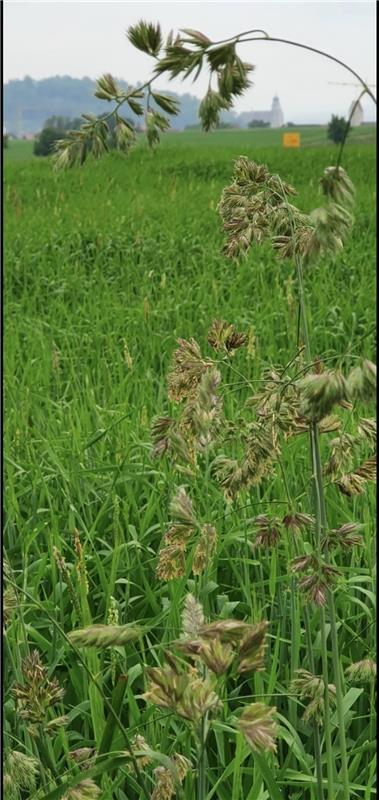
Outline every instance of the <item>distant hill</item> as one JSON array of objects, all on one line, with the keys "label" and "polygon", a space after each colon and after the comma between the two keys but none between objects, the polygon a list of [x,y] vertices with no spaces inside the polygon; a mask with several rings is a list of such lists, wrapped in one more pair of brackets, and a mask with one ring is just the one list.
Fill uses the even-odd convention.
[{"label": "distant hill", "polygon": [[[95,82],[87,77],[80,79],[64,76],[57,76],[39,80],[35,80],[28,76],[21,80],[12,80],[4,84],[3,101],[3,122],[7,131],[19,136],[28,133],[38,133],[42,128],[46,119],[53,115],[75,118],[84,113],[103,114],[108,104],[94,97]],[[199,122],[198,117],[199,99],[187,93],[180,95],[170,92],[164,92],[180,101],[180,112],[177,116],[172,118],[172,127],[179,130]],[[237,116],[231,113],[225,113],[222,118],[225,122],[237,122]],[[119,79],[119,83],[123,89],[128,88],[128,84]],[[127,116],[137,121],[136,117],[128,109]]]}]

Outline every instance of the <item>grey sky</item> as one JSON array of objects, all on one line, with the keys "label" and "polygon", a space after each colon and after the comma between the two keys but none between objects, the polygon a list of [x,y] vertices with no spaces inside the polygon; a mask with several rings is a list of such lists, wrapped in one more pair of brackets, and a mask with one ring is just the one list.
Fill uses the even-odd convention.
[{"label": "grey sky", "polygon": [[[375,83],[375,32],[376,2],[313,2],[305,0],[298,2],[254,2],[122,2],[42,2],[9,0],[4,3],[4,81],[28,75],[36,79],[54,75],[89,76],[94,79],[106,71],[131,83],[145,79],[151,74],[152,60],[132,47],[125,38],[125,30],[141,18],[160,22],[164,33],[184,27],[199,29],[216,40],[253,28],[263,28],[272,36],[294,39],[329,52],[354,68],[368,83]],[[350,82],[355,81],[344,69],[314,54],[281,44],[258,42],[240,46],[242,57],[255,65],[254,85],[235,105],[237,111],[268,108],[275,93],[279,94],[286,121],[326,121],[332,112],[345,115],[358,90],[352,87],[330,85],[329,81]],[[203,76],[195,84],[162,78],[159,87],[202,96],[208,80]],[[375,113],[371,101],[364,100],[365,119],[374,119]]]}]

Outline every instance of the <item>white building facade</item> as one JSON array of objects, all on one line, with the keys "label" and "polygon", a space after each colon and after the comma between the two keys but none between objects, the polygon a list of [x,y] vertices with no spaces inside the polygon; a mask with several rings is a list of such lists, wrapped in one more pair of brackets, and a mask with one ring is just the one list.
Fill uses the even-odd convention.
[{"label": "white building facade", "polygon": [[272,101],[272,105],[270,110],[268,110],[245,112],[239,115],[239,122],[242,127],[248,127],[249,123],[253,121],[261,121],[269,124],[270,128],[281,128],[284,124],[284,118],[279,98],[275,96]]}]

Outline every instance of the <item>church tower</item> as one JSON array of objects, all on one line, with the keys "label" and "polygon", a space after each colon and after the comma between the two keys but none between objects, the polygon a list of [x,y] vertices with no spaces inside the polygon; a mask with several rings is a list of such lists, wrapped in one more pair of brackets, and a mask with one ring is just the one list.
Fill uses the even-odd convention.
[{"label": "church tower", "polygon": [[272,101],[271,114],[271,127],[274,128],[282,127],[284,123],[284,119],[283,114],[278,96],[274,96]]}]

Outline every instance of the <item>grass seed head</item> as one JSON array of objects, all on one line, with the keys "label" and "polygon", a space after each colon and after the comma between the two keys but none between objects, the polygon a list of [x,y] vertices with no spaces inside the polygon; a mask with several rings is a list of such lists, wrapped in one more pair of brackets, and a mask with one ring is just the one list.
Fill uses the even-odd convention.
[{"label": "grass seed head", "polygon": [[203,129],[207,131],[211,130],[219,124],[221,110],[228,109],[230,105],[230,101],[225,98],[219,93],[209,88],[206,94],[200,104],[198,114],[201,121]]},{"label": "grass seed head", "polygon": [[[6,798],[12,796],[12,792],[8,791],[14,789],[14,797],[19,796],[19,791],[27,791],[32,794],[35,789],[37,778],[39,774],[39,763],[35,758],[27,755],[17,750],[10,750],[4,754],[4,774],[5,784],[9,784],[9,788],[5,785],[4,790]],[[8,775],[10,780],[8,782]]]},{"label": "grass seed head", "polygon": [[274,716],[276,712],[276,708],[266,706],[262,703],[258,702],[250,705],[245,708],[239,718],[237,724],[238,729],[241,731],[252,750],[258,752],[276,752],[276,747],[277,725]]},{"label": "grass seed head", "polygon": [[201,452],[206,451],[208,447],[214,443],[217,437],[221,423],[222,399],[216,394],[222,377],[217,369],[209,369],[203,374],[193,395],[187,401],[183,411],[180,423],[180,429],[186,439],[190,440],[191,445]]},{"label": "grass seed head", "polygon": [[377,463],[376,454],[369,458],[355,470],[355,474],[360,477],[361,477],[366,481],[371,481],[375,482],[377,473]]},{"label": "grass seed head", "polygon": [[282,182],[278,176],[270,174],[267,168],[263,165],[259,165],[242,156],[234,164],[234,180],[231,185],[224,189],[219,206],[219,211],[223,221],[223,228],[227,235],[224,251],[227,257],[234,258],[247,253],[253,244],[259,245],[266,239],[270,237],[276,215],[276,209],[283,201],[284,196],[297,193],[292,187]]},{"label": "grass seed head", "polygon": [[66,726],[69,721],[69,717],[66,715],[62,715],[64,716],[57,717],[47,722],[44,727],[44,730],[47,734],[54,735],[58,732],[59,729]]},{"label": "grass seed head", "polygon": [[363,438],[367,439],[370,444],[376,446],[377,432],[377,426],[376,419],[372,419],[360,418],[358,426],[358,434]]},{"label": "grass seed head", "polygon": [[170,771],[163,767],[160,766],[155,768],[153,772],[155,781],[155,784],[153,792],[151,796],[151,800],[171,800],[171,798],[175,796],[175,786]]},{"label": "grass seed head", "polygon": [[[308,671],[303,669],[296,670],[296,678],[293,679],[290,686],[291,693],[298,696],[302,700],[306,699],[310,701],[307,706],[303,716],[304,721],[309,721],[313,720],[319,725],[323,724],[325,705],[325,684],[323,678],[315,675]],[[332,684],[328,684],[328,689],[329,705],[334,706],[336,702],[336,687]]]},{"label": "grass seed head", "polygon": [[330,202],[328,206],[313,210],[309,216],[312,229],[309,229],[309,237],[302,254],[306,260],[309,260],[327,254],[334,254],[339,252],[343,247],[343,242],[350,231],[353,224],[353,218],[349,211],[341,205]]},{"label": "grass seed head", "polygon": [[157,57],[163,44],[163,40],[160,25],[141,20],[140,19],[136,25],[128,27],[127,35],[130,42],[138,49],[152,56]]},{"label": "grass seed head", "polygon": [[[186,546],[184,540],[171,544],[167,544],[160,549],[157,570],[157,577],[162,580],[168,581],[176,578],[181,577],[185,574],[185,550]],[[184,528],[187,535],[189,531],[192,533],[194,529]]]},{"label": "grass seed head", "polygon": [[334,432],[340,429],[342,424],[340,419],[335,415],[328,415],[321,420],[320,419],[319,426],[319,433],[329,433]]},{"label": "grass seed head", "polygon": [[259,515],[253,520],[253,524],[256,530],[256,535],[254,541],[254,546],[259,547],[271,548],[277,544],[280,539],[281,533],[280,529],[281,525],[280,520],[275,517],[270,518],[265,515]]},{"label": "grass seed head", "polygon": [[191,762],[184,756],[176,752],[171,759],[172,765],[172,770],[166,768],[161,766],[157,767],[153,772],[156,782],[151,800],[169,800],[176,795],[176,791],[174,777],[182,784],[191,766]]},{"label": "grass seed head", "polygon": [[298,385],[301,395],[300,413],[303,417],[311,419],[315,421],[319,421],[329,414],[334,406],[342,401],[349,400],[348,385],[344,377],[340,371],[332,371],[326,370],[320,374],[310,374],[300,381]]},{"label": "grass seed head", "polygon": [[233,500],[242,490],[246,490],[251,486],[259,485],[269,473],[273,462],[279,453],[278,437],[276,429],[270,418],[258,423],[250,423],[244,439],[244,454],[240,460],[227,458],[223,455],[218,456],[213,463],[214,474],[224,492],[226,500]]},{"label": "grass seed head", "polygon": [[95,647],[101,649],[111,647],[122,647],[141,636],[142,629],[137,627],[132,627],[128,625],[108,625],[98,624],[82,629],[72,631],[68,634],[70,641],[75,645],[82,647]]},{"label": "grass seed head", "polygon": [[82,747],[68,752],[69,758],[79,765],[81,769],[87,769],[94,758],[96,754],[95,748],[87,747]]},{"label": "grass seed head", "polygon": [[355,367],[350,373],[347,380],[349,392],[352,398],[366,402],[375,399],[376,393],[376,365],[372,362],[368,360],[364,360],[361,366]]},{"label": "grass seed head", "polygon": [[268,622],[264,621],[251,626],[250,629],[243,638],[239,646],[238,653],[239,664],[238,669],[239,674],[249,671],[260,671],[264,669],[264,662],[266,647],[266,635],[268,626]]},{"label": "grass seed head", "polygon": [[351,497],[365,493],[365,485],[366,481],[361,477],[353,473],[349,473],[341,476],[336,482],[336,484],[342,494]]},{"label": "grass seed head", "polygon": [[185,672],[171,653],[166,653],[167,664],[162,667],[147,668],[147,673],[149,680],[149,688],[142,697],[147,701],[159,707],[166,708],[174,712],[183,718],[197,724],[205,715],[218,709],[220,705],[220,701],[214,689],[214,683],[209,677],[203,678],[199,676],[196,670],[187,667]]},{"label": "grass seed head", "polygon": [[174,464],[178,462],[187,465],[191,463],[193,459],[189,448],[179,429],[175,420],[167,417],[159,417],[154,420],[151,431],[153,446],[151,453],[152,458],[158,458],[167,455]]},{"label": "grass seed head", "polygon": [[234,652],[232,646],[217,639],[216,639],[205,642],[201,641],[199,644],[196,655],[206,668],[218,676],[226,674],[234,659]]},{"label": "grass seed head", "polygon": [[366,482],[371,481],[376,482],[376,455],[369,458],[363,463],[353,472],[343,475],[335,482],[341,492],[342,493],[350,497],[364,493]]},{"label": "grass seed head", "polygon": [[213,362],[202,358],[201,352],[199,346],[192,337],[189,341],[182,339],[178,339],[179,348],[174,352],[171,369],[168,376],[168,393],[169,399],[175,402],[180,402],[184,398],[192,396],[196,389],[201,378],[205,371],[213,366]]},{"label": "grass seed head", "polygon": [[245,478],[241,465],[238,460],[229,458],[223,455],[218,455],[213,463],[213,469],[216,479],[219,483],[225,495],[225,498],[230,501],[244,488]]},{"label": "grass seed head", "polygon": [[296,557],[291,563],[291,571],[295,573],[307,571],[310,573],[301,579],[298,584],[298,588],[303,594],[306,601],[312,602],[319,607],[325,605],[327,599],[328,591],[333,588],[340,573],[338,569],[324,562],[319,560],[315,554],[305,554]]},{"label": "grass seed head", "polygon": [[353,184],[346,172],[341,166],[330,166],[325,169],[320,181],[320,188],[322,193],[329,199],[337,203],[342,204],[346,203],[348,205],[354,202],[355,189]]},{"label": "grass seed head", "polygon": [[333,479],[337,478],[341,471],[351,468],[353,461],[354,452],[359,442],[357,437],[343,431],[335,438],[328,442],[328,447],[331,448],[331,453],[330,457],[325,465],[323,470],[324,474],[329,476]]},{"label": "grass seed head", "polygon": [[377,670],[376,663],[372,658],[367,658],[352,664],[346,669],[345,674],[349,681],[361,683],[370,683],[375,681]]},{"label": "grass seed head", "polygon": [[30,731],[34,732],[34,726],[48,723],[48,710],[63,699],[64,691],[60,686],[56,679],[49,680],[47,668],[43,666],[39,652],[35,650],[23,660],[21,668],[24,682],[20,683],[14,685],[12,692],[17,702],[18,710],[21,718],[27,720],[30,725]]},{"label": "grass seed head", "polygon": [[196,637],[205,621],[203,609],[202,605],[197,601],[193,595],[189,593],[186,596],[182,616],[182,633],[184,638],[191,638]]},{"label": "grass seed head", "polygon": [[295,532],[308,529],[314,525],[315,523],[314,517],[304,513],[300,512],[290,512],[283,517],[282,523],[287,529]]},{"label": "grass seed head", "polygon": [[217,351],[230,353],[246,344],[247,336],[244,334],[237,332],[233,324],[228,323],[224,321],[214,320],[208,332],[208,337],[207,339],[210,346]]},{"label": "grass seed head", "polygon": [[223,642],[231,642],[237,645],[241,640],[250,630],[250,625],[247,623],[242,621],[230,619],[231,620],[219,620],[209,623],[204,624],[199,631],[200,637],[206,640],[217,638]]},{"label": "grass seed head", "polygon": [[174,578],[181,577],[185,572],[185,555],[188,542],[191,538],[199,525],[197,521],[192,502],[183,486],[177,490],[170,504],[170,512],[174,520],[169,527],[164,536],[162,546],[159,552],[159,556],[157,570],[158,577],[163,580],[170,580]]},{"label": "grass seed head", "polygon": [[76,562],[76,569],[79,581],[87,596],[89,592],[89,586],[87,570],[86,563],[86,558],[85,549],[82,544],[79,531],[74,527],[73,534],[73,539],[74,547],[77,559]]},{"label": "grass seed head", "polygon": [[194,552],[192,566],[192,571],[194,575],[201,575],[205,570],[210,568],[213,557],[214,557],[217,544],[217,532],[214,526],[207,524],[202,527],[199,539]]},{"label": "grass seed head", "polygon": [[247,336],[247,356],[249,360],[253,359],[256,353],[256,334],[255,329],[252,324],[249,328]]},{"label": "grass seed head", "polygon": [[312,574],[301,579],[298,584],[298,588],[303,595],[305,600],[308,601],[313,602],[315,606],[321,607],[325,605],[327,600],[328,585],[318,574]]},{"label": "grass seed head", "polygon": [[196,529],[194,526],[178,523],[171,523],[164,535],[163,543],[167,546],[176,545],[185,551],[186,548],[189,541],[194,534]]},{"label": "grass seed head", "polygon": [[[133,737],[131,744],[131,750],[137,762],[140,769],[143,769],[151,763],[151,757],[149,754],[149,750],[148,745],[145,739],[142,735],[138,734]],[[135,773],[135,768],[133,764],[129,762],[128,768],[130,772]],[[126,755],[130,755],[130,751],[125,751]]]},{"label": "grass seed head", "polygon": [[346,523],[339,528],[330,530],[326,536],[322,539],[321,544],[323,550],[331,550],[341,546],[344,549],[348,549],[355,546],[363,546],[364,542],[361,536],[357,535],[357,531],[361,529],[362,525],[354,523]]},{"label": "grass seed head", "polygon": [[[314,721],[320,726],[323,724],[325,712],[325,701],[323,696],[317,696],[308,703],[302,718],[305,722]],[[335,700],[336,690],[334,684],[328,684],[329,706],[335,706]]]},{"label": "grass seed head", "polygon": [[11,621],[16,610],[18,605],[16,593],[13,586],[9,586],[4,589],[3,594],[3,626],[4,630]]},{"label": "grass seed head", "polygon": [[170,503],[170,512],[173,519],[176,522],[193,527],[197,525],[196,517],[194,511],[192,502],[184,487],[182,485],[177,491]]},{"label": "grass seed head", "polygon": [[67,791],[63,796],[63,800],[96,800],[102,795],[102,791],[92,779],[85,779],[75,786]]}]

